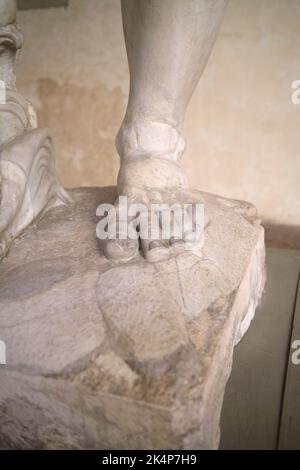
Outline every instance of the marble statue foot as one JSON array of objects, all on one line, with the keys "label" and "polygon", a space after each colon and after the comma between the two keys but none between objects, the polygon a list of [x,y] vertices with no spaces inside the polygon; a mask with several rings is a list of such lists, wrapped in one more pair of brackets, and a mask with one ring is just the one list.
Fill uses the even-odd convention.
[{"label": "marble statue foot", "polygon": [[34,129],[25,132],[3,147],[0,152],[0,258],[5,255],[12,241],[39,215],[48,208],[69,202],[70,198],[57,180],[55,173],[52,141],[46,129]]},{"label": "marble statue foot", "polygon": [[[176,206],[182,208],[186,205],[193,207],[192,216],[192,227],[183,227],[182,236],[178,236],[174,227],[174,213],[170,211],[170,229],[168,234],[163,231],[163,220],[166,214],[162,210],[159,214],[159,230],[158,237],[152,237],[148,231],[146,236],[141,235],[142,229],[140,223],[137,228],[138,236],[137,240],[127,239],[106,240],[104,251],[107,257],[114,260],[123,261],[128,261],[136,256],[140,247],[143,256],[149,261],[153,262],[165,260],[186,250],[194,251],[200,248],[203,238],[203,232],[196,230],[195,209],[197,204],[204,204],[200,193],[189,189],[185,174],[179,164],[167,158],[146,156],[135,159],[129,159],[122,162],[118,180],[118,192],[120,196],[127,196],[128,206],[135,204],[142,204],[144,208],[142,219],[147,220],[150,228],[153,205],[167,205],[167,209]],[[117,199],[116,204],[117,212],[119,209],[119,203]]]}]

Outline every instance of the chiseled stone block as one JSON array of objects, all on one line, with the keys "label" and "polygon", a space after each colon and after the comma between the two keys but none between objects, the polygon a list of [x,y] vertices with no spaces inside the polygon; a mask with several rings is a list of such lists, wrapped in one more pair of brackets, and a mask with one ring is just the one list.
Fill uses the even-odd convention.
[{"label": "chiseled stone block", "polygon": [[73,205],[53,208],[12,245],[10,253],[0,264],[0,339],[6,343],[7,364],[0,366],[0,448],[81,448],[113,449],[214,449],[218,447],[220,433],[219,422],[225,386],[230,374],[234,346],[247,330],[261,296],[264,284],[264,232],[258,220],[253,217],[248,218],[216,196],[201,193],[210,222],[206,228],[203,248],[199,256],[187,251],[167,261],[149,263],[140,254],[128,263],[116,264],[103,256],[96,238],[96,208],[100,202],[113,202],[116,196],[115,188],[77,189],[72,191]]}]

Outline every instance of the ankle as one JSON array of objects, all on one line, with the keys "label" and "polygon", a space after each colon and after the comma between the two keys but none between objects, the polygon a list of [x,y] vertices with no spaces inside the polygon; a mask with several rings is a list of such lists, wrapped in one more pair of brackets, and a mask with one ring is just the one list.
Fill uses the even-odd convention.
[{"label": "ankle", "polygon": [[179,130],[167,122],[142,119],[138,119],[134,121],[129,122],[125,119],[116,137],[116,148],[122,160],[135,160],[141,157],[152,157],[163,158],[175,162],[179,161],[185,149],[185,142]]}]

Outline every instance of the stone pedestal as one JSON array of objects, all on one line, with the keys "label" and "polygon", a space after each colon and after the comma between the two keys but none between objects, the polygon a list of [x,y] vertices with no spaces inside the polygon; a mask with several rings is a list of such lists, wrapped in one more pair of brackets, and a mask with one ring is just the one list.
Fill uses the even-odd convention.
[{"label": "stone pedestal", "polygon": [[103,256],[95,234],[97,205],[102,202],[113,202],[116,188],[78,189],[72,191],[74,205],[53,208],[15,241],[8,256],[0,262],[0,339],[6,343],[7,364],[0,366],[0,448],[84,449],[214,449],[218,447],[220,433],[219,422],[225,386],[230,373],[234,346],[248,328],[262,293],[264,282],[264,233],[259,221],[247,217],[215,196],[202,194],[210,221],[206,228],[204,246],[199,256],[186,252],[167,261],[151,264],[139,256],[127,264],[114,264]]}]

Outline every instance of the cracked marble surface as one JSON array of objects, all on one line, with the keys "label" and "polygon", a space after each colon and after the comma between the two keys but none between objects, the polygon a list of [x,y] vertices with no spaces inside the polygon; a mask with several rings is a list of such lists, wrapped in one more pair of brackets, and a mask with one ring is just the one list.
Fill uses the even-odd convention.
[{"label": "cracked marble surface", "polygon": [[246,331],[262,294],[264,283],[264,232],[255,216],[247,218],[216,196],[201,193],[211,221],[206,230],[203,250],[197,255],[187,252],[163,262],[148,263],[140,254],[127,264],[115,264],[103,256],[95,234],[97,205],[101,202],[112,202],[116,196],[114,187],[71,190],[73,205],[53,208],[15,241],[8,256],[0,263],[0,336],[7,346],[7,366],[0,366],[0,445],[9,448],[166,448],[217,448],[219,439],[219,422],[225,386],[230,373],[234,345]]}]

